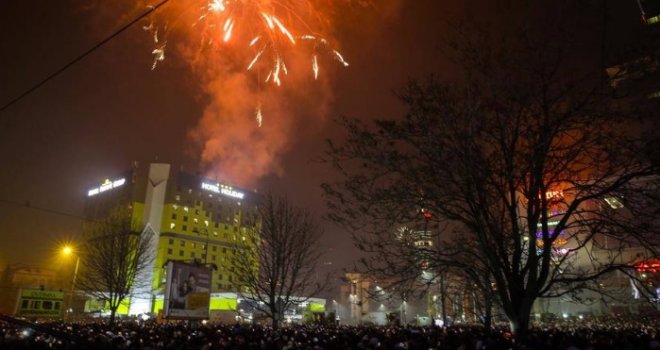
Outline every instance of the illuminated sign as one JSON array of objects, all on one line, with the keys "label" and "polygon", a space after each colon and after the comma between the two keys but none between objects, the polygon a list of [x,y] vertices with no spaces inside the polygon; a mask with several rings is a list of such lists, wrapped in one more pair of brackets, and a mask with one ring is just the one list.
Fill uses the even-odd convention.
[{"label": "illuminated sign", "polygon": [[202,189],[231,197],[240,199],[244,199],[244,193],[237,191],[235,191],[232,187],[225,185],[205,183],[202,183],[201,186]]},{"label": "illuminated sign", "polygon": [[125,184],[126,181],[125,178],[121,178],[113,181],[106,179],[99,187],[91,189],[88,192],[88,196],[93,196],[106,191],[119,187]]},{"label": "illuminated sign", "polygon": [[551,199],[558,200],[563,198],[563,191],[547,191],[546,194],[546,199]]}]

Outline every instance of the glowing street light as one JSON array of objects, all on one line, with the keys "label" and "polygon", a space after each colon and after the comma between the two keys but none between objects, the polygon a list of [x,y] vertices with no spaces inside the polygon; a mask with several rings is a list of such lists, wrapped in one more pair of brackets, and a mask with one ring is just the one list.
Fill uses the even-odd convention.
[{"label": "glowing street light", "polygon": [[70,314],[73,310],[72,309],[72,301],[75,285],[76,279],[78,272],[80,260],[80,256],[75,252],[74,248],[70,245],[64,245],[61,250],[62,254],[65,256],[70,256],[75,254],[76,260],[72,281],[69,293],[69,296],[65,312],[65,317]]}]

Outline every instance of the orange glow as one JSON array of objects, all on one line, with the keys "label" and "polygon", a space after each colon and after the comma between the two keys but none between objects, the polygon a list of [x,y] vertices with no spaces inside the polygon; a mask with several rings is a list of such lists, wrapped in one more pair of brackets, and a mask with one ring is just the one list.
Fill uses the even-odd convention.
[{"label": "orange glow", "polygon": [[[194,152],[199,152],[200,165],[208,177],[221,179],[246,187],[253,187],[262,176],[269,174],[282,175],[281,157],[293,147],[297,138],[294,131],[299,124],[311,116],[316,119],[307,132],[322,132],[333,98],[332,75],[349,65],[349,56],[340,51],[339,43],[333,35],[344,32],[334,26],[346,21],[348,11],[373,11],[380,16],[355,16],[370,21],[363,26],[371,30],[384,18],[398,15],[403,0],[190,0],[186,1],[171,1],[154,13],[143,26],[152,40],[153,68],[169,69],[169,60],[186,63],[192,76],[189,80],[197,88],[204,105],[200,116],[196,126],[187,134]],[[148,6],[149,2],[139,0],[138,6]]]},{"label": "orange glow", "polygon": [[[187,33],[197,43],[203,43],[197,50],[228,50],[227,44],[237,50],[256,51],[251,53],[251,58],[243,63],[250,72],[256,66],[264,70],[265,82],[271,82],[281,86],[280,72],[287,74],[286,68],[291,48],[298,47],[298,38],[307,44],[299,50],[308,52],[312,57],[311,71],[315,80],[318,76],[319,70],[318,54],[324,53],[333,58],[345,67],[349,65],[339,51],[329,46],[329,41],[320,34],[324,29],[328,20],[324,14],[318,10],[315,1],[305,0],[197,0],[198,4],[183,1],[181,5],[170,4],[163,12],[163,23],[190,23],[194,31]],[[152,53],[155,57],[152,69],[165,59],[165,43],[169,31],[185,31],[183,27],[152,23],[143,28],[151,32],[155,46]],[[198,9],[196,15],[188,15],[193,9]],[[263,59],[267,59],[262,65],[258,63]],[[159,29],[162,34],[159,39]]]}]

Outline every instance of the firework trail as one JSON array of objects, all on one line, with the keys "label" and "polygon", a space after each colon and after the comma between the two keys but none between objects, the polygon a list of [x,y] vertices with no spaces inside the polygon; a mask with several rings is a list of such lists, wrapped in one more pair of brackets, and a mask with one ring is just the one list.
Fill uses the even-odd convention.
[{"label": "firework trail", "polygon": [[[153,69],[157,69],[167,59],[181,60],[188,65],[201,90],[200,100],[205,106],[197,126],[188,132],[189,138],[199,152],[201,165],[209,176],[242,186],[254,186],[262,176],[269,174],[284,175],[280,160],[302,136],[301,132],[313,135],[321,130],[333,99],[332,78],[333,72],[349,64],[340,51],[334,37],[337,23],[344,20],[344,15],[372,9],[373,0],[172,0],[155,14],[143,27],[152,37]],[[378,0],[379,7],[383,2],[397,2],[401,0]]]},{"label": "firework trail", "polygon": [[219,50],[242,49],[250,52],[249,59],[243,63],[247,71],[264,70],[264,83],[270,83],[281,86],[283,77],[289,74],[288,56],[292,50],[297,49],[309,52],[310,71],[316,81],[319,74],[319,56],[326,55],[333,58],[343,66],[349,65],[340,52],[331,46],[328,40],[320,32],[326,21],[321,12],[317,11],[312,1],[308,0],[204,0],[200,1],[185,2],[186,8],[171,6],[162,17],[171,19],[172,25],[159,25],[153,22],[143,28],[152,33],[155,48],[152,53],[154,57],[152,69],[165,59],[165,39],[159,37],[159,32],[164,32],[166,36],[184,23],[189,23],[198,36],[199,50]]}]

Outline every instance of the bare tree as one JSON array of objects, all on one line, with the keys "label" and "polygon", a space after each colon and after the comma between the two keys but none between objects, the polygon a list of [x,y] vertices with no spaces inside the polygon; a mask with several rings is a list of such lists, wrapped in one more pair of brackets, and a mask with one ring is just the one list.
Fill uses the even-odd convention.
[{"label": "bare tree", "polygon": [[255,229],[248,231],[246,237],[237,246],[233,263],[241,297],[252,302],[256,310],[262,312],[271,319],[273,328],[278,328],[286,310],[305,302],[323,290],[329,279],[325,276],[318,275],[321,252],[319,242],[321,231],[308,212],[293,206],[288,200],[267,195],[259,205],[260,223]]},{"label": "bare tree", "polygon": [[[486,31],[462,32],[452,47],[463,79],[457,83],[445,83],[434,77],[422,82],[411,82],[399,95],[408,109],[403,119],[377,120],[372,124],[345,118],[340,120],[349,135],[343,144],[331,143],[326,157],[343,176],[343,181],[324,185],[332,219],[352,232],[360,249],[373,254],[371,266],[396,266],[406,256],[386,255],[394,240],[390,231],[393,225],[414,221],[421,207],[436,215],[434,219],[449,222],[465,235],[466,244],[461,247],[494,283],[494,290],[516,336],[524,341],[533,304],[538,297],[564,295],[588,288],[598,291],[599,281],[609,273],[617,270],[632,275],[634,262],[623,258],[624,250],[632,245],[644,247],[649,255],[656,256],[657,216],[653,194],[657,194],[659,169],[646,159],[643,150],[647,145],[638,136],[633,115],[603,93],[600,67],[569,55],[573,48],[565,38],[547,37],[537,41],[527,28],[519,28],[514,36],[491,38]],[[441,248],[437,262],[451,263],[451,256],[459,251]],[[491,45],[504,40],[508,45]]]},{"label": "bare tree", "polygon": [[85,241],[81,250],[81,272],[75,286],[98,300],[105,301],[110,311],[110,324],[114,323],[117,310],[122,303],[127,300],[133,290],[142,286],[151,284],[152,280],[142,281],[137,279],[145,270],[150,268],[154,257],[154,252],[149,243],[154,233],[150,228],[141,228],[133,221],[132,217],[123,211],[117,210],[106,218],[97,222],[88,223],[85,234]]}]

